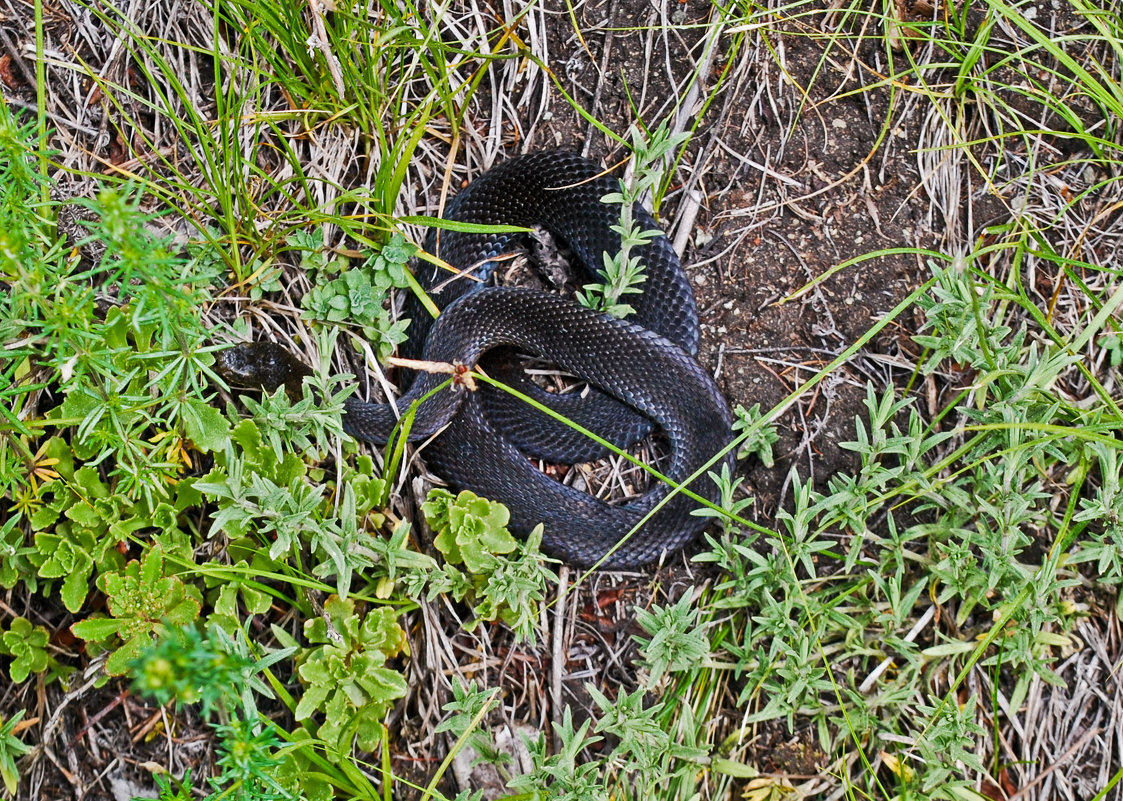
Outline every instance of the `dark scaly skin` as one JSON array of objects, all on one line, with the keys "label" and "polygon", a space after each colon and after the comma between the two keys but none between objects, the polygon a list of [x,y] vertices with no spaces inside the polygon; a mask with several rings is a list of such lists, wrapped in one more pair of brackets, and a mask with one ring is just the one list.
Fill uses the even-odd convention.
[{"label": "dark scaly skin", "polygon": [[[731,418],[728,407],[712,380],[686,351],[652,331],[576,305],[567,299],[527,289],[488,287],[467,295],[448,307],[433,326],[425,350],[426,359],[472,365],[489,349],[510,344],[545,358],[601,388],[657,422],[669,441],[672,459],[665,475],[680,484],[731,441]],[[424,439],[451,423],[424,451],[429,465],[452,485],[504,503],[511,512],[511,530],[525,534],[539,522],[545,523],[544,549],[567,562],[584,567],[598,562],[649,512],[672,492],[663,482],[624,506],[614,506],[556,482],[537,470],[518,449],[491,427],[477,394],[458,387],[439,392],[419,406],[410,433],[411,439]],[[683,546],[707,525],[705,519],[689,515],[697,503],[677,493],[641,529],[602,563],[611,568],[643,565]],[[359,439],[383,443],[397,419],[392,406],[348,401],[344,429]],[[446,379],[443,375],[421,374],[410,391],[396,402],[399,414]],[[713,502],[716,498],[716,485],[705,476],[690,488]]]},{"label": "dark scaly skin", "polygon": [[[601,202],[601,197],[620,190],[617,178],[602,174],[602,168],[575,154],[547,150],[505,161],[474,180],[447,205],[445,218],[470,222],[546,228],[575,252],[580,284],[603,280],[603,253],[618,254],[621,239],[610,227],[619,224],[620,206]],[[661,235],[648,244],[632,251],[644,261],[646,278],[641,293],[624,297],[636,309],[631,319],[696,354],[699,340],[698,316],[693,291],[669,240]],[[529,455],[556,463],[572,464],[603,458],[609,451],[565,425],[496,389],[483,388],[480,395],[490,421],[511,443]],[[501,369],[485,357],[482,367],[488,372],[623,449],[652,432],[651,421],[594,388],[586,396],[548,394],[519,371]],[[495,263],[488,260],[517,246],[518,234],[473,234],[433,229],[425,247],[455,267],[487,280]],[[441,310],[463,295],[480,289],[480,282],[468,277],[454,278],[440,268],[426,263],[417,271],[418,280]],[[401,350],[406,357],[420,358],[432,318],[414,301],[407,312],[411,319],[410,342]],[[638,206],[633,212],[642,229],[658,229],[650,213]]]},{"label": "dark scaly skin", "polygon": [[[731,414],[718,389],[693,358],[699,338],[696,304],[679,262],[665,236],[635,251],[646,261],[648,277],[642,294],[627,298],[637,310],[631,322],[618,320],[550,294],[521,289],[488,287],[425,265],[417,276],[444,312],[430,328],[428,316],[415,306],[408,356],[475,366],[489,349],[510,345],[553,362],[599,388],[588,401],[561,401],[524,383],[519,385],[618,445],[627,446],[650,431],[652,420],[666,434],[672,451],[667,477],[680,484],[731,441]],[[663,483],[625,505],[613,506],[553,481],[530,465],[526,453],[561,462],[585,461],[604,451],[560,424],[488,387],[474,393],[454,387],[421,404],[409,436],[418,441],[449,425],[424,452],[433,470],[455,486],[504,503],[511,511],[511,530],[524,534],[540,522],[545,523],[544,546],[547,551],[579,567],[597,563],[672,490]],[[546,152],[507,161],[477,179],[449,204],[445,217],[470,222],[545,227],[567,244],[594,275],[603,264],[602,252],[619,250],[619,236],[608,228],[618,222],[618,207],[602,203],[600,197],[619,188],[614,178],[596,177],[599,168],[573,154]],[[705,526],[705,519],[689,515],[697,503],[677,493],[633,536],[601,563],[608,567],[643,565],[683,546]],[[439,232],[439,255],[459,270],[476,268],[486,278],[490,259],[510,248],[514,236]],[[384,443],[397,420],[391,405],[349,401],[343,426],[355,438]],[[444,380],[442,376],[421,375],[397,405],[401,411]],[[716,501],[716,486],[706,477],[689,487],[707,499]],[[641,226],[655,227],[649,214],[636,209]],[[438,251],[435,235],[428,248]]]}]

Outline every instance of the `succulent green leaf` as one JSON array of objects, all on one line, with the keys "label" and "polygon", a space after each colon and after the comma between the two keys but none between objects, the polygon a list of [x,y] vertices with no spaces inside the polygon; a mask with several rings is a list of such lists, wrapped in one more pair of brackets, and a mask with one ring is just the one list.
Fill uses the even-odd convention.
[{"label": "succulent green leaf", "polygon": [[139,658],[145,649],[151,642],[151,636],[144,632],[137,632],[130,637],[107,658],[105,671],[111,675],[122,675],[126,673],[130,662]]},{"label": "succulent green leaf", "polygon": [[318,710],[325,718],[319,732],[320,736],[342,748],[356,731],[363,741],[369,736],[373,722],[379,722],[391,703],[405,694],[407,686],[403,675],[385,665],[387,659],[403,651],[406,645],[405,634],[397,622],[395,611],[389,607],[378,607],[362,615],[356,612],[354,599],[343,599],[333,595],[324,603],[324,615],[305,622],[305,635],[309,641],[320,645],[309,650],[297,673],[308,686],[297,707],[296,718],[304,720]]},{"label": "succulent green leaf", "polygon": [[49,634],[44,626],[35,626],[26,618],[18,617],[12,621],[11,628],[0,637],[4,650],[14,658],[9,670],[12,681],[18,684],[26,680],[31,673],[39,673],[46,669],[48,662],[46,647],[49,640]]},{"label": "succulent green leaf", "polygon": [[70,629],[74,635],[88,642],[100,642],[106,640],[119,632],[122,626],[121,621],[111,618],[90,618],[71,625]]},{"label": "succulent green leaf", "polygon": [[67,574],[60,589],[60,594],[65,607],[72,613],[76,613],[81,609],[89,591],[89,580],[92,569],[92,563],[88,563]]},{"label": "succulent green leaf", "polygon": [[481,498],[469,491],[462,491],[456,497],[444,490],[433,490],[422,507],[428,524],[437,532],[434,543],[451,564],[463,564],[470,573],[482,573],[494,565],[496,555],[511,553],[518,545],[506,528],[510,514],[503,505]]},{"label": "succulent green leaf", "polygon": [[[318,685],[314,683],[306,689],[297,706],[294,715],[297,720],[305,720],[322,707],[329,693],[329,687],[322,683]],[[302,668],[301,675],[307,681],[313,681],[306,677]],[[321,681],[327,682],[326,674]]]},{"label": "succulent green leaf", "polygon": [[203,452],[211,452],[221,450],[229,439],[230,428],[226,419],[216,408],[198,398],[188,398],[182,406],[181,411],[186,436]]}]

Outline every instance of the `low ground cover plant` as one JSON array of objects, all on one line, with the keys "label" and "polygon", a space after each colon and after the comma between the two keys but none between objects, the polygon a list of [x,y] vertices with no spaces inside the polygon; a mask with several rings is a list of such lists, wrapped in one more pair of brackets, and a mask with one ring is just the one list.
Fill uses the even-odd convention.
[{"label": "low ground cover plant", "polygon": [[[395,215],[409,160],[435,128],[452,142],[497,52],[467,52],[426,15],[390,9],[382,22],[343,12],[327,21],[334,70],[280,3],[215,5],[215,27],[243,31],[236,48],[213,55],[243,89],[219,88],[214,120],[200,114],[172,63],[111,4],[90,13],[121,36],[147,83],[168,87],[165,107],[145,110],[167,120],[192,154],[182,161],[155,158],[126,180],[106,177],[87,201],[56,199],[59,166],[45,118],[0,103],[0,581],[0,669],[11,683],[0,699],[0,772],[7,795],[18,793],[45,729],[32,690],[72,691],[93,674],[196,724],[215,742],[214,757],[193,774],[152,773],[159,798],[447,798],[453,759],[468,747],[505,777],[507,798],[783,798],[834,788],[865,797],[977,799],[1018,791],[1004,727],[1041,685],[1064,686],[1058,666],[1083,646],[1081,624],[1119,613],[1123,565],[1123,490],[1120,483],[1120,247],[1110,237],[1123,177],[1119,18],[1081,1],[1071,5],[1088,23],[1082,54],[1038,28],[1024,8],[989,0],[978,19],[966,8],[918,21],[844,8],[826,31],[794,30],[841,46],[873,22],[886,83],[930,105],[929,124],[948,135],[924,153],[969,162],[1009,212],[962,248],[875,251],[836,266],[840,273],[877,258],[907,256],[923,267],[909,295],[772,409],[738,409],[738,457],[770,464],[784,413],[819,390],[880,333],[902,326],[911,334],[889,387],[869,385],[849,442],[856,469],[814,482],[797,466],[775,518],[756,519],[741,476],[715,473],[724,503],[690,565],[705,578],[635,609],[630,684],[609,688],[590,680],[587,709],[563,708],[526,741],[529,764],[517,769],[492,726],[515,704],[500,688],[441,675],[445,698],[430,732],[444,747],[421,781],[400,771],[405,708],[424,668],[415,647],[435,635],[434,608],[453,616],[463,631],[509,635],[505,658],[545,660],[561,567],[542,559],[539,532],[522,542],[509,534],[504,507],[471,494],[432,490],[406,515],[408,453],[367,451],[343,436],[340,415],[357,382],[343,367],[387,357],[406,333],[389,311],[391,294],[411,291],[408,215]],[[214,314],[232,296],[293,309],[285,335],[314,359],[303,384],[263,394],[232,389],[214,369],[215,353],[251,325]],[[361,122],[380,158],[365,195],[338,186],[331,202],[313,203],[298,149],[303,136]],[[662,197],[664,164],[687,151],[692,130],[647,125],[632,145],[647,156],[620,198]],[[801,3],[794,17],[751,5],[724,6],[714,29],[730,37],[728,68],[763,26],[820,13]],[[644,281],[625,253],[607,287],[585,288],[587,302],[618,312]],[[298,137],[252,105],[282,92],[302,110]],[[762,770],[756,741],[800,749],[799,770]],[[141,132],[124,86],[101,87]],[[1105,799],[1123,775],[1113,762],[1092,794]],[[1076,236],[1072,220],[1101,198],[1103,205]],[[300,292],[284,285],[285,266],[304,277]],[[965,123],[968,109],[985,117],[983,133]],[[345,102],[361,88],[375,98],[369,105]],[[1048,304],[1033,281],[1053,281]],[[1042,146],[1044,128],[1066,147]],[[1060,175],[1065,191],[1041,190]]]}]

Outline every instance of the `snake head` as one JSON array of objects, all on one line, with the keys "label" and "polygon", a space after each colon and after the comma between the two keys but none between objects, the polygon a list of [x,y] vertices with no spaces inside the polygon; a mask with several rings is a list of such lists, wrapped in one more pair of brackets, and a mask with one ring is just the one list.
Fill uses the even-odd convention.
[{"label": "snake head", "polygon": [[219,353],[216,362],[216,370],[229,385],[246,388],[263,388],[271,393],[283,385],[291,396],[300,397],[303,377],[312,375],[313,370],[281,345],[265,341],[238,344]]}]

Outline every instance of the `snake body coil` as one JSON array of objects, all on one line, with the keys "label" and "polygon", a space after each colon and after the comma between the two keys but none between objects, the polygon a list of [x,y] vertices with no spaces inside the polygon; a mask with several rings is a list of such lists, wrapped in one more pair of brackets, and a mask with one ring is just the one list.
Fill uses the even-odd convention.
[{"label": "snake body coil", "polygon": [[[671,454],[666,478],[681,484],[731,441],[731,415],[723,396],[694,358],[699,338],[697,306],[681,265],[665,236],[633,251],[645,261],[647,277],[629,320],[619,320],[553,294],[527,289],[489,286],[424,264],[417,278],[443,311],[435,323],[416,308],[407,355],[474,366],[492,349],[510,347],[547,359],[597,389],[583,398],[552,395],[505,372],[504,378],[619,446],[627,446],[656,427],[668,438]],[[569,428],[491,388],[471,393],[455,385],[420,403],[409,438],[424,439],[448,425],[425,449],[426,461],[452,485],[504,503],[511,512],[511,530],[524,534],[540,522],[545,525],[543,548],[570,563],[585,567],[603,559],[602,566],[627,567],[648,563],[690,541],[706,522],[690,514],[699,504],[688,498],[660,481],[645,494],[616,507],[553,480],[532,466],[527,455],[568,463],[597,458],[603,450]],[[544,228],[567,245],[594,280],[602,280],[603,253],[619,251],[619,207],[601,202],[602,196],[619,190],[615,179],[602,176],[596,166],[574,154],[546,151],[506,161],[474,181],[450,203],[445,216],[458,221]],[[456,268],[487,281],[496,256],[510,248],[515,235],[471,234],[446,230],[430,238],[429,249]],[[384,444],[398,418],[391,405],[349,400],[343,426],[355,438]],[[443,381],[443,377],[420,373],[397,405],[400,413]],[[689,486],[693,492],[715,501],[717,487],[706,477]],[[637,207],[637,219],[644,228],[656,227],[650,215]],[[640,530],[616,547],[650,513]]]}]

